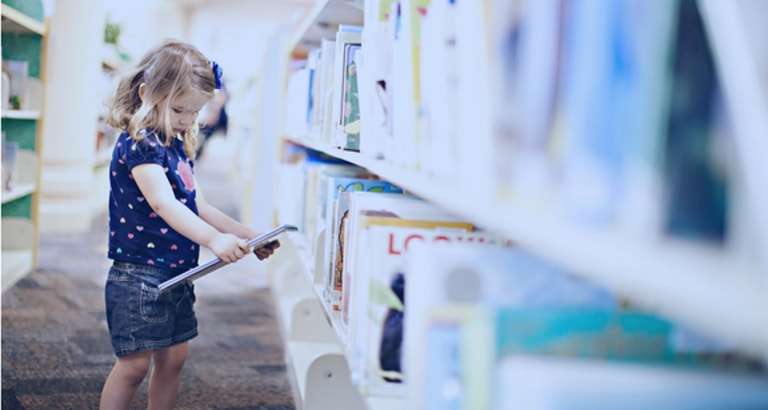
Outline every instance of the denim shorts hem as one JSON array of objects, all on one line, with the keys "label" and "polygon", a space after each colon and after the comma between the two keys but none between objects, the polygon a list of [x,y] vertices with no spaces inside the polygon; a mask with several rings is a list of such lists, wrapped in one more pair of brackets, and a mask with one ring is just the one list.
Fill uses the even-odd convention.
[{"label": "denim shorts hem", "polygon": [[170,347],[190,340],[194,338],[199,334],[196,328],[190,331],[173,337],[169,339],[165,339],[157,341],[144,341],[126,346],[115,347],[114,349],[116,357],[122,357],[133,354],[148,351],[157,350]]}]

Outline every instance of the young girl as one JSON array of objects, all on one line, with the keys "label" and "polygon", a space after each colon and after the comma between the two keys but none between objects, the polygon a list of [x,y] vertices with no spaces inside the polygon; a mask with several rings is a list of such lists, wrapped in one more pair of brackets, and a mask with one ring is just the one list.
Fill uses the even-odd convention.
[{"label": "young girl", "polygon": [[[212,97],[220,82],[221,70],[192,46],[176,42],[169,42],[148,53],[120,83],[112,103],[110,124],[123,130],[116,143],[110,167],[111,172],[109,257],[114,260],[105,288],[106,311],[110,335],[117,360],[103,388],[100,405],[102,409],[126,409],[150,367],[150,361],[154,362],[149,388],[149,408],[154,409],[171,409],[176,401],[180,372],[188,352],[188,341],[197,335],[197,322],[193,306],[195,300],[194,289],[191,283],[160,295],[156,288],[158,284],[197,265],[200,245],[208,247],[220,258],[232,263],[248,254],[247,239],[257,236],[254,231],[230,218],[206,202],[195,180],[192,160],[196,147],[198,128],[196,120],[199,111]],[[270,256],[279,243],[275,242],[253,251],[261,260]]]}]

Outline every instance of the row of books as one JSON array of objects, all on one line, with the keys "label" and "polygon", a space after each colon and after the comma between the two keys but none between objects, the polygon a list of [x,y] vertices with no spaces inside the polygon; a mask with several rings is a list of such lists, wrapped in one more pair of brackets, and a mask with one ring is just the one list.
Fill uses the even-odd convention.
[{"label": "row of books", "polygon": [[[368,174],[364,170],[295,146],[286,146],[282,163],[277,222],[300,225],[314,253],[314,284],[332,318],[346,353],[353,383],[366,395],[401,397],[418,409],[490,409],[518,407],[529,408],[572,408],[574,401],[582,408],[605,408],[639,394],[636,408],[694,408],[704,402],[706,408],[768,406],[768,377],[759,361],[733,354],[726,346],[697,334],[690,329],[631,305],[628,301],[518,248],[513,242],[479,230],[475,226]],[[567,381],[581,370],[602,375],[579,383]],[[529,372],[538,372],[537,380],[519,381]]]},{"label": "row of books", "polygon": [[364,27],[341,26],[335,41],[326,40],[291,77],[287,101],[287,134],[295,138],[306,138],[387,161],[457,186],[463,194],[485,202],[508,201],[533,210],[548,210],[584,225],[613,225],[632,233],[674,236],[721,243],[733,236],[733,214],[736,208],[737,159],[710,42],[696,0],[624,0],[596,2],[497,0],[366,0]]}]

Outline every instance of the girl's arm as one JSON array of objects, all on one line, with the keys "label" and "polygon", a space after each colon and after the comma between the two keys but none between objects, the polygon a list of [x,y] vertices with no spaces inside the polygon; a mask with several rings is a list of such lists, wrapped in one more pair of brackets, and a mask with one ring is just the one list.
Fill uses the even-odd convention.
[{"label": "girl's arm", "polygon": [[218,257],[227,262],[234,262],[249,253],[246,241],[229,234],[222,234],[196,215],[176,199],[162,167],[156,164],[142,164],[133,168],[132,174],[141,192],[152,208],[170,227],[191,240],[212,250]]},{"label": "girl's arm", "polygon": [[[197,190],[196,199],[199,214],[202,219],[220,231],[232,234],[242,239],[248,240],[253,238],[258,235],[255,231],[243,224],[242,224],[228,216],[215,207],[207,203],[198,183],[195,180],[195,185]],[[274,241],[254,250],[255,255],[261,260],[268,258],[280,245],[279,241]]]}]

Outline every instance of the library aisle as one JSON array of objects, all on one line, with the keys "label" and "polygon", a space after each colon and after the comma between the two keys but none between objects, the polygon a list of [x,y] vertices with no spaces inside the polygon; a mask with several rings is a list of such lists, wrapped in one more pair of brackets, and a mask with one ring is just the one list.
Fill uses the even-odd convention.
[{"label": "library aisle", "polygon": [[[96,408],[105,378],[115,360],[105,320],[105,278],[111,258],[174,271],[189,265],[200,248],[202,264],[212,253],[186,240],[234,249],[235,239],[281,227],[281,248],[265,262],[252,257],[195,281],[199,330],[182,373],[177,409],[430,410],[768,409],[768,168],[768,0],[2,0],[3,111],[2,274],[2,409]],[[134,290],[144,321],[155,307],[151,286]],[[130,408],[147,408],[148,380],[144,381]],[[192,223],[191,209],[223,235]],[[148,185],[174,191],[159,201]],[[206,201],[243,224],[235,224],[205,205]],[[136,347],[147,341],[132,332],[128,338]]]},{"label": "library aisle", "polygon": [[[109,263],[106,257],[106,216],[98,215],[89,232],[80,235],[44,234],[41,239],[38,268],[4,293],[2,299],[2,409],[97,409],[102,386],[115,360],[109,341],[104,311],[104,284]],[[197,281],[197,311],[200,335],[192,340],[189,358],[182,373],[182,385],[176,409],[251,409],[288,410],[294,408],[284,362],[283,348],[276,322],[271,295],[265,287],[265,275],[259,272],[257,258],[250,258],[217,273],[217,277],[227,277],[224,282],[210,276]],[[232,212],[237,210],[220,172],[212,165],[203,161],[199,166],[198,176],[201,184],[222,209]],[[130,408],[147,408],[147,383],[145,379]],[[200,260],[207,260],[210,256],[204,253]]]}]

